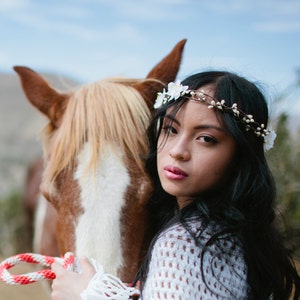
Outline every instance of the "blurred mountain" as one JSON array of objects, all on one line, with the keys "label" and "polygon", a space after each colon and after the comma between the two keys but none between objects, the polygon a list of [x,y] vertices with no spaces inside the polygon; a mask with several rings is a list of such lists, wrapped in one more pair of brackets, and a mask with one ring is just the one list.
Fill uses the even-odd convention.
[{"label": "blurred mountain", "polygon": [[[16,73],[9,74],[1,73],[0,76],[0,199],[10,193],[13,189],[18,190],[23,187],[24,177],[26,173],[27,167],[30,162],[42,154],[41,140],[39,135],[48,120],[36,110],[29,102],[26,98],[22,90],[19,78]],[[79,83],[69,78],[59,76],[52,74],[42,74],[53,86],[61,91],[65,91],[79,84]]]}]

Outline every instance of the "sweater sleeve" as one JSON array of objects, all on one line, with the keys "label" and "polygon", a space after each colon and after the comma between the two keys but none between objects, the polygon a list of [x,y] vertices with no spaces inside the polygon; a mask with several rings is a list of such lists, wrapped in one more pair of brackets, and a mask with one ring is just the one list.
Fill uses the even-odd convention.
[{"label": "sweater sleeve", "polygon": [[180,225],[176,225],[161,235],[156,242],[153,249],[147,279],[142,294],[142,300],[172,299],[177,300],[194,299],[200,300],[247,299],[247,269],[244,262],[242,252],[236,241],[228,240],[221,241],[218,245],[214,244],[208,247],[206,252],[202,253],[203,249],[201,245],[208,241],[211,235],[209,230],[202,232],[199,240],[200,246],[196,246],[195,242],[187,230]]},{"label": "sweater sleeve", "polygon": [[139,290],[135,289],[134,287],[130,287],[125,284],[117,277],[110,274],[105,273],[103,266],[96,261],[92,259],[90,260],[96,271],[96,273],[89,283],[88,286],[80,295],[82,300],[121,300],[136,299],[140,294]]}]

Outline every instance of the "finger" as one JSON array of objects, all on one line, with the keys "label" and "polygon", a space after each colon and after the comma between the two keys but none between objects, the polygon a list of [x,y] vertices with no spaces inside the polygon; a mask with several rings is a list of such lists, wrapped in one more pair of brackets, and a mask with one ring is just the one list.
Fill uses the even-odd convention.
[{"label": "finger", "polygon": [[83,257],[79,260],[82,270],[82,272],[93,275],[93,274],[97,273],[96,272],[93,266],[90,262],[88,258],[87,257]]},{"label": "finger", "polygon": [[53,271],[57,270],[61,270],[59,269],[63,268],[58,262],[54,262],[51,264],[51,268]]},{"label": "finger", "polygon": [[63,272],[64,270],[63,266],[61,266],[58,262],[54,262],[51,266],[52,271],[56,274],[59,274]]}]

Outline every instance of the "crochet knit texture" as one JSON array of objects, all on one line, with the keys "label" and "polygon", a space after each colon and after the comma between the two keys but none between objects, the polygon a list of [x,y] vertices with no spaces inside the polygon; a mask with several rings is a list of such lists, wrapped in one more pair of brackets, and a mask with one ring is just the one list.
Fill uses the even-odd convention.
[{"label": "crochet knit texture", "polygon": [[190,299],[204,300],[225,299],[246,299],[248,294],[247,273],[247,269],[243,258],[242,249],[237,240],[231,237],[225,237],[217,243],[212,243],[206,250],[201,258],[204,244],[211,238],[213,231],[213,227],[207,227],[205,230],[199,231],[199,222],[189,222],[192,231],[196,233],[200,246],[196,246],[195,242],[188,231],[180,224],[175,225],[160,235],[154,246],[149,267],[149,272],[142,295],[142,300],[167,299],[183,300]]}]

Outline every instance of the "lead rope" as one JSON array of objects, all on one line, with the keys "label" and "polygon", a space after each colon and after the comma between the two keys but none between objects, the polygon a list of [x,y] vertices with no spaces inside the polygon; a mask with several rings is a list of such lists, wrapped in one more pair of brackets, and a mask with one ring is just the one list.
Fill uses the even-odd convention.
[{"label": "lead rope", "polygon": [[[8,270],[16,265],[24,262],[26,263],[39,264],[49,268],[55,261],[59,263],[68,270],[77,272],[80,269],[76,261],[73,253],[67,252],[63,258],[47,256],[38,254],[30,253],[19,254],[6,259],[0,265],[0,278],[4,283],[12,285],[22,285],[34,283],[41,280],[52,280],[56,278],[55,273],[50,269],[45,269],[25,274],[17,275],[11,274]],[[85,290],[81,293],[82,299],[89,300],[107,300],[105,299],[117,300],[138,299],[140,294],[139,290],[136,289],[125,284],[118,278],[109,274],[105,274],[102,266],[97,266],[96,262],[93,263],[97,273],[91,281],[90,285],[92,286],[91,291]]]},{"label": "lead rope", "polygon": [[74,254],[68,251],[63,258],[47,256],[38,254],[30,253],[19,254],[11,257],[1,262],[0,267],[0,279],[5,283],[12,285],[22,285],[34,283],[41,280],[53,280],[56,276],[54,272],[50,269],[45,269],[25,274],[15,275],[11,274],[8,270],[16,265],[24,262],[29,263],[35,264],[39,264],[46,267],[50,267],[54,262],[58,262],[65,268],[71,271],[76,271]]}]

